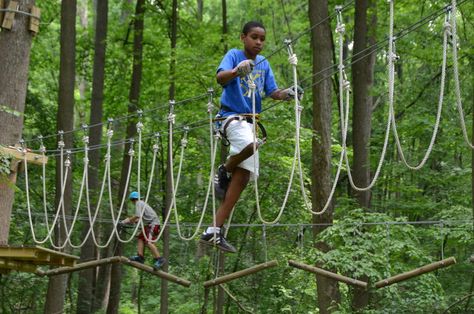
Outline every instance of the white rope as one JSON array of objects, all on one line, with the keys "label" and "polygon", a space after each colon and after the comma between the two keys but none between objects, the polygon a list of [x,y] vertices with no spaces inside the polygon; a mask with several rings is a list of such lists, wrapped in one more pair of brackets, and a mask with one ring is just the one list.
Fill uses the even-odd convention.
[{"label": "white rope", "polygon": [[389,107],[392,111],[391,115],[392,119],[392,128],[394,135],[399,155],[401,159],[405,166],[412,170],[418,170],[422,168],[425,164],[429,157],[431,153],[438,133],[441,117],[443,105],[445,84],[446,65],[447,53],[447,47],[448,37],[450,32],[450,28],[449,20],[450,14],[448,11],[444,25],[443,40],[443,57],[441,73],[440,91],[439,94],[438,106],[435,123],[431,139],[428,147],[421,161],[418,165],[414,166],[410,165],[407,161],[402,148],[397,130],[396,122],[395,119],[394,106]]},{"label": "white rope", "polygon": [[[339,56],[339,63],[338,67],[339,71],[339,104],[341,131],[341,144],[342,148],[335,176],[331,190],[324,206],[320,211],[313,211],[312,206],[305,193],[301,164],[299,144],[298,145],[298,162],[300,166],[300,184],[306,208],[314,215],[321,215],[325,213],[330,206],[337,186],[343,163],[344,158],[347,154],[347,137],[349,117],[350,91],[350,82],[347,81],[343,63],[343,38],[345,31],[345,26],[342,22],[342,16],[340,8],[336,8],[338,14],[337,19],[336,33],[338,34]],[[297,120],[297,130],[300,126],[300,116],[301,112],[300,110]],[[295,84],[296,86],[296,69],[294,69]],[[297,143],[299,143],[299,133],[298,131]]]},{"label": "white rope", "polygon": [[462,103],[461,91],[459,78],[458,59],[458,53],[457,24],[456,20],[457,10],[457,5],[456,0],[452,0],[452,14],[453,16],[451,20],[452,34],[452,50],[453,68],[455,89],[456,103],[459,114],[460,121],[464,139],[467,145],[472,149],[474,149],[474,146],[468,136]]},{"label": "white rope", "polygon": [[[176,194],[178,187],[178,181],[174,190],[173,201],[173,205],[175,213],[175,217],[178,235],[182,240],[189,241],[193,239],[199,233],[204,217],[207,207],[210,195],[212,190],[213,221],[213,226],[216,226],[216,213],[214,185],[214,170],[216,154],[217,154],[218,140],[214,141],[213,126],[213,117],[212,112],[213,108],[212,97],[212,91],[210,94],[211,99],[208,104],[209,124],[209,132],[211,153],[210,157],[211,161],[211,168],[209,178],[207,191],[205,200],[199,221],[197,225],[195,230],[191,236],[187,237],[182,234],[181,231],[178,212],[176,202]],[[183,159],[183,149],[182,152],[179,166],[178,179],[180,176]],[[219,136],[217,131],[216,136],[217,138]],[[214,238],[217,235],[214,233]],[[212,230],[216,233],[215,229]]]},{"label": "white rope", "polygon": [[359,191],[366,191],[372,188],[375,184],[380,174],[381,169],[384,162],[389,140],[390,134],[390,130],[392,118],[393,97],[394,85],[394,58],[393,47],[394,37],[393,33],[394,15],[394,0],[389,0],[390,7],[389,32],[389,42],[388,65],[388,78],[389,100],[389,112],[388,116],[386,129],[384,142],[381,154],[375,174],[368,186],[364,187],[360,187],[355,184],[352,177],[349,160],[347,154],[345,155],[345,159],[347,170],[348,178],[351,186],[354,190]]},{"label": "white rope", "polygon": [[[34,228],[34,224],[32,218],[31,205],[29,191],[28,161],[26,155],[27,150],[24,147],[23,152],[23,160],[25,168],[25,186],[28,212],[30,227],[32,234],[33,239],[35,243],[39,244],[43,244],[49,240],[50,240],[51,244],[55,245],[52,240],[51,236],[58,221],[64,199],[64,194],[66,182],[68,176],[70,164],[69,162],[65,167],[66,173],[63,179],[65,179],[61,183],[61,191],[59,204],[58,204],[56,213],[53,220],[51,227],[47,229],[47,233],[46,237],[41,240],[37,239]],[[63,216],[64,222],[65,220],[65,216]],[[45,177],[42,178],[45,180]]]}]

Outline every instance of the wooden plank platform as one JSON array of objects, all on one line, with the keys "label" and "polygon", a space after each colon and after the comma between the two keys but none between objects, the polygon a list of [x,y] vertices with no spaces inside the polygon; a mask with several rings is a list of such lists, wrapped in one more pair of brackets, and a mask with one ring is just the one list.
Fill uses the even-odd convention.
[{"label": "wooden plank platform", "polygon": [[0,153],[1,153],[12,156],[14,158],[22,161],[26,158],[27,162],[38,165],[47,164],[48,160],[48,158],[39,154],[32,153],[28,151],[24,156],[23,152],[19,151],[19,147],[17,146],[4,146],[0,145]]},{"label": "wooden plank platform", "polygon": [[5,269],[22,271],[27,272],[36,272],[38,266],[40,265],[62,267],[67,266],[71,267],[74,266],[79,257],[65,253],[56,251],[38,246],[0,246],[0,269]]}]

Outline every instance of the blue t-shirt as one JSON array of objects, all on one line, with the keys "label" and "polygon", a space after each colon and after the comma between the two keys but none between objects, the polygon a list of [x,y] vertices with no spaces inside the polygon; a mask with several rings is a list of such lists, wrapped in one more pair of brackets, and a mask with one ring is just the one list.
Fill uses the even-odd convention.
[{"label": "blue t-shirt", "polygon": [[[221,97],[221,109],[219,113],[223,117],[235,114],[252,113],[252,101],[248,85],[249,75],[256,84],[256,95],[255,99],[256,113],[261,113],[261,102],[264,97],[272,94],[278,87],[275,81],[273,73],[269,63],[263,56],[257,55],[255,62],[256,65],[251,73],[247,76],[243,78],[237,77],[226,83],[223,87],[224,91]],[[236,49],[231,49],[226,53],[217,70],[217,73],[224,70],[232,70],[242,61],[247,59],[243,51]]]}]

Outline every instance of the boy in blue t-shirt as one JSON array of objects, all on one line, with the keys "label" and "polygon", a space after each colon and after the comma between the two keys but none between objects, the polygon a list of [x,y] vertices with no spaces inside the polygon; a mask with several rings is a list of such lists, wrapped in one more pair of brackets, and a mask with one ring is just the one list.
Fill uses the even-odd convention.
[{"label": "boy in blue t-shirt", "polygon": [[[218,83],[222,85],[224,90],[221,99],[221,108],[219,112],[220,116],[226,118],[222,123],[222,131],[230,144],[229,157],[226,162],[218,168],[215,180],[215,187],[216,195],[222,202],[216,214],[216,225],[207,228],[201,237],[200,242],[212,245],[216,244],[221,250],[235,253],[236,249],[228,243],[221,232],[221,227],[229,216],[241,193],[248,183],[251,177],[258,176],[258,150],[253,157],[254,150],[254,129],[251,119],[240,118],[246,114],[252,114],[252,101],[249,84],[253,81],[256,86],[255,95],[255,113],[261,113],[261,101],[264,97],[268,96],[276,100],[291,100],[294,95],[293,88],[279,89],[275,81],[273,73],[268,60],[259,54],[263,48],[265,40],[265,28],[261,23],[253,21],[245,24],[240,37],[244,45],[244,50],[232,49],[225,55],[218,68],[216,78]],[[292,55],[289,60],[291,64],[297,64],[296,56]],[[261,143],[256,143],[257,148]]]}]

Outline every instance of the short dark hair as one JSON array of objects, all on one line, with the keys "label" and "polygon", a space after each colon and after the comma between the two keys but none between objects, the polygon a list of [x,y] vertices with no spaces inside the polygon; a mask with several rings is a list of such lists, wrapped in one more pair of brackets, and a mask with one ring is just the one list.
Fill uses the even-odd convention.
[{"label": "short dark hair", "polygon": [[264,25],[260,22],[256,21],[248,21],[243,27],[242,32],[245,36],[246,35],[252,30],[250,29],[257,28],[261,28],[265,30],[265,29]]}]

